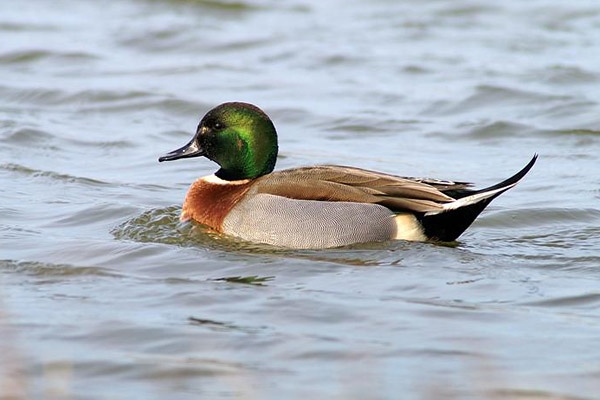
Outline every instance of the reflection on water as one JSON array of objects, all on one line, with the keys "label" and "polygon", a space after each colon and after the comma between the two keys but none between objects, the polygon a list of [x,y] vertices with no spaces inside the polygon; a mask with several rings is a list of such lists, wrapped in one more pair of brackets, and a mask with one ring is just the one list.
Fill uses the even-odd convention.
[{"label": "reflection on water", "polygon": [[[369,2],[133,0],[107,3],[33,0],[16,6],[11,1],[0,3],[0,343],[0,398],[244,398],[399,398],[487,398],[594,399],[598,392],[598,350],[599,168],[598,14],[597,6],[581,2]],[[208,159],[159,166],[157,157],[188,139],[203,114],[218,103],[235,100],[256,103],[273,117],[280,136],[279,168],[322,163],[352,165],[398,174],[475,182],[480,187],[495,183],[517,170],[535,152],[540,161],[521,184],[494,202],[462,237],[454,244],[389,242],[318,251],[281,249],[239,241],[178,220],[182,199],[191,181],[216,169]]]}]

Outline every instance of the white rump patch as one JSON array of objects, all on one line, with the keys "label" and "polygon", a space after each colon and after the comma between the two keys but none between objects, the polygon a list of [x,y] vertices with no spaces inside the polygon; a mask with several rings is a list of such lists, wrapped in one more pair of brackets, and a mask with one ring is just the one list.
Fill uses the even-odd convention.
[{"label": "white rump patch", "polygon": [[424,233],[422,225],[418,221],[414,215],[410,213],[399,213],[394,218],[397,228],[396,235],[394,239],[398,240],[419,241],[426,241],[427,239]]}]

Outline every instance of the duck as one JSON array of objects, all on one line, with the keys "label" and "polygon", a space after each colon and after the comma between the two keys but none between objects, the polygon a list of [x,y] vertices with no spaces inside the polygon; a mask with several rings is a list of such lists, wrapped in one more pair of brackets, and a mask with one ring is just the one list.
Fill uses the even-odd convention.
[{"label": "duck", "polygon": [[427,178],[403,177],[350,166],[330,165],[307,166],[274,171],[278,152],[278,138],[275,126],[267,114],[255,105],[242,102],[226,102],[212,109],[202,118],[192,139],[185,145],[160,157],[159,162],[204,156],[221,167],[213,174],[199,178],[190,185],[181,209],[180,221],[194,221],[218,233],[238,238],[244,241],[294,249],[326,249],[365,243],[398,240],[415,241],[454,242],[464,232],[491,201],[517,184],[530,170],[538,159],[536,153],[526,166],[508,179],[483,189],[473,189],[471,183]]}]

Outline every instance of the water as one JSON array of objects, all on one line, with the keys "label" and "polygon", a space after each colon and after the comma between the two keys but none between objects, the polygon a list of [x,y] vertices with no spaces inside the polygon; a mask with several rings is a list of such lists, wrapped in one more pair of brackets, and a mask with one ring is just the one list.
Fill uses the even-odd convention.
[{"label": "water", "polygon": [[[485,1],[369,2],[135,0],[116,2],[30,0],[1,2],[0,9],[0,155],[0,398],[154,399],[179,398],[299,399],[304,398],[373,399],[501,398],[594,399],[600,392],[600,254],[600,130],[600,13],[595,2],[510,1],[494,4]],[[347,164],[400,174],[472,181],[484,187],[517,172],[536,151],[541,159],[522,183],[494,202],[455,246],[397,242],[322,251],[279,250],[223,238],[176,221],[189,182],[216,169],[207,159],[158,164],[156,157],[187,142],[204,112],[223,101],[254,102],[273,117],[280,136],[279,168],[322,163]]]}]

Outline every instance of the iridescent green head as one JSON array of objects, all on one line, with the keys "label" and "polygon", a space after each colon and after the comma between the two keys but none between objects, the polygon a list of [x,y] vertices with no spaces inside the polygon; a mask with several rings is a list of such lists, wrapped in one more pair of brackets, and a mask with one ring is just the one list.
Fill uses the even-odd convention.
[{"label": "iridescent green head", "polygon": [[188,144],[159,158],[160,162],[192,157],[204,156],[215,162],[221,167],[216,173],[219,178],[227,180],[233,180],[252,179],[272,172],[275,166],[278,149],[277,136],[275,128],[269,117],[257,107],[248,103],[236,102],[231,102],[219,105],[207,113],[200,122],[195,135]]}]

